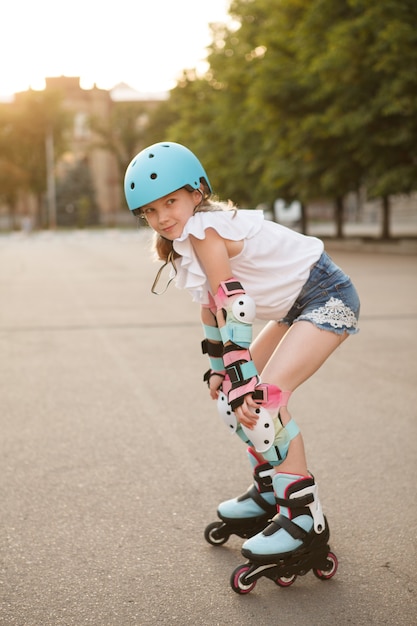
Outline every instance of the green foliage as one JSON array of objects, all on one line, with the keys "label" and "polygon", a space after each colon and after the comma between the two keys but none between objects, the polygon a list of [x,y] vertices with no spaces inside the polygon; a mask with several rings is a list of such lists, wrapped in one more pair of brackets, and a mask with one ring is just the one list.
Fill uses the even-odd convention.
[{"label": "green foliage", "polygon": [[236,23],[231,27],[219,24],[212,25],[212,42],[208,53],[209,70],[203,78],[188,70],[172,92],[169,104],[170,118],[165,132],[166,138],[184,143],[197,152],[207,170],[214,187],[222,197],[230,197],[242,204],[254,206],[260,202],[271,202],[277,197],[305,201],[321,196],[340,198],[365,184],[370,195],[382,196],[415,190],[417,185],[417,167],[415,146],[417,142],[417,34],[416,28],[417,6],[414,0],[336,0],[234,0],[229,10]]},{"label": "green foliage", "polygon": [[[111,151],[116,157],[121,178],[130,159],[145,146],[161,140],[177,141],[186,145],[198,155],[207,171],[214,190],[223,199],[231,199],[241,206],[249,207],[272,202],[279,197],[289,201],[297,198],[304,204],[317,197],[333,198],[337,209],[339,234],[341,229],[344,195],[365,186],[369,196],[384,198],[384,234],[388,232],[389,195],[417,190],[417,28],[417,2],[411,0],[232,0],[230,8],[233,24],[211,24],[212,41],[208,49],[208,71],[202,76],[192,69],[185,70],[168,100],[153,108],[141,103],[119,103],[114,106],[109,123],[96,119],[90,121],[98,139],[90,148],[98,147]],[[45,135],[53,131],[56,160],[63,153],[65,132],[70,120],[63,110],[59,94],[45,91],[23,93],[15,107],[0,107],[0,197],[13,206],[18,188],[28,190],[41,198],[46,186]]]}]

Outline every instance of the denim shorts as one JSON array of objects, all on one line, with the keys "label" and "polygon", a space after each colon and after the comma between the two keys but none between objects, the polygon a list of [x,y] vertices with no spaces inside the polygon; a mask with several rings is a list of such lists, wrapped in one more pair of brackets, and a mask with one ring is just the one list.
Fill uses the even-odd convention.
[{"label": "denim shorts", "polygon": [[324,251],[320,258],[312,268],[309,276],[294,304],[286,315],[279,322],[290,326],[297,321],[309,321],[322,330],[330,331],[340,335],[345,333],[354,334],[358,332],[358,323],[360,307],[360,301],[356,290],[350,279],[330,258]]}]

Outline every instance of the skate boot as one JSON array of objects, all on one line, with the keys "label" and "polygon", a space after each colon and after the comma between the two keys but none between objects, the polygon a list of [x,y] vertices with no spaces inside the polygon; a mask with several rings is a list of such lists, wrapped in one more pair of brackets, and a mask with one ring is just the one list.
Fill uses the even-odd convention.
[{"label": "skate boot", "polygon": [[206,540],[212,545],[222,545],[227,541],[231,534],[235,534],[243,538],[250,538],[264,528],[275,513],[276,509],[271,476],[274,471],[270,463],[261,463],[255,452],[252,448],[248,448],[247,454],[253,469],[254,482],[245,493],[238,497],[222,502],[218,507],[217,513],[221,521],[213,522],[206,527],[204,535]]},{"label": "skate boot", "polygon": [[298,575],[304,575],[312,569],[314,574],[322,580],[331,578],[337,571],[337,559],[328,547],[329,531],[327,521],[323,515],[317,492],[317,487],[313,477],[280,473],[274,476],[273,483],[278,513],[264,530],[246,541],[242,548],[242,554],[250,561],[234,571],[231,578],[232,589],[241,594],[250,592],[260,577],[264,576],[271,579],[280,586],[290,586]]}]

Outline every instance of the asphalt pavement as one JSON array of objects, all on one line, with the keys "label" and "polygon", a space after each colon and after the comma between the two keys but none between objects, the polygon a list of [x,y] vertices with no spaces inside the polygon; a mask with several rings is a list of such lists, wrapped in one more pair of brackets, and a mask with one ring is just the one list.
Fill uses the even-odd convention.
[{"label": "asphalt pavement", "polygon": [[198,309],[187,294],[171,286],[164,296],[151,295],[150,286],[158,266],[150,259],[148,231],[111,230],[95,232],[8,234],[0,237],[0,626],[277,626],[413,625],[417,623],[416,597],[417,353],[417,255],[343,249],[330,250],[333,257],[352,277],[362,298],[361,332],[344,343],[319,372],[293,395],[290,408],[305,437],[310,468],[318,482],[322,504],[331,526],[330,546],[339,559],[339,572],[329,581],[319,581],[311,572],[284,589],[263,578],[248,596],[236,595],[229,586],[230,573],[243,561],[240,551],[242,540],[234,536],[222,547],[212,547],[203,539],[204,526],[215,520],[217,503],[244,491],[251,480],[243,443],[226,432],[201,380],[207,364],[199,349],[202,336]]}]

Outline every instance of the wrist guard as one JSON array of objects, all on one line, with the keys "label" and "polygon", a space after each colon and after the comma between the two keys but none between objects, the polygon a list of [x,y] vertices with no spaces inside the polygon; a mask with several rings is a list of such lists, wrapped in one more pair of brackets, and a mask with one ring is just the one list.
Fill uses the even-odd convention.
[{"label": "wrist guard", "polygon": [[228,393],[228,401],[233,410],[243,404],[244,396],[255,391],[255,388],[259,381],[258,373],[251,357],[249,349],[242,349],[235,345],[231,345],[224,348],[223,359],[226,369],[226,373],[230,381],[231,387]]},{"label": "wrist guard", "polygon": [[221,341],[221,335],[218,327],[203,324],[204,334],[205,332],[205,338],[201,343],[202,353],[209,355],[210,368],[204,375],[203,380],[209,384],[209,379],[213,374],[217,374],[223,377],[225,376],[225,370],[222,356],[223,354],[223,345]]},{"label": "wrist guard", "polygon": [[[220,372],[209,369],[205,372],[203,377],[203,381],[206,382],[208,387],[210,387],[210,380],[212,376],[218,376],[222,378],[222,381],[224,381],[226,375],[225,372]],[[220,383],[218,388],[222,387],[222,383]]]}]

